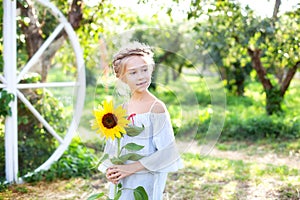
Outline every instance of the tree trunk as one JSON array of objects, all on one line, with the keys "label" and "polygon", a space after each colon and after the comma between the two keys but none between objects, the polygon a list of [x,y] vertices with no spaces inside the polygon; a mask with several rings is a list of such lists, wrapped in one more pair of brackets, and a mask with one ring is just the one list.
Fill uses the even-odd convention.
[{"label": "tree trunk", "polygon": [[262,65],[260,58],[261,50],[257,49],[253,50],[249,48],[248,49],[248,54],[249,54],[251,58],[252,66],[256,71],[259,79],[263,86],[264,90],[266,94],[266,111],[268,115],[271,115],[275,113],[279,113],[282,111],[281,107],[281,103],[283,99],[281,95],[280,89],[279,89],[271,84],[271,82],[269,78],[267,78],[267,74],[266,70]]},{"label": "tree trunk", "polygon": [[281,104],[283,100],[283,98],[280,93],[281,93],[279,88],[273,87],[272,89],[264,91],[266,92],[266,111],[268,115],[272,115],[273,114],[282,112]]},{"label": "tree trunk", "polygon": [[263,86],[265,91],[269,90],[273,88],[273,85],[272,85],[270,80],[268,79],[266,75],[267,75],[266,69],[263,67],[260,58],[261,50],[257,49],[253,50],[249,48],[248,49],[248,54],[249,54],[251,58],[252,66],[256,71],[259,79]]},{"label": "tree trunk", "polygon": [[235,84],[237,88],[237,92],[236,90],[238,96],[243,96],[244,92],[244,85],[245,79],[245,75],[241,67],[241,66],[240,62],[236,62],[233,64],[234,68],[234,74]]},{"label": "tree trunk", "polygon": [[32,57],[42,44],[44,40],[42,36],[42,31],[36,15],[35,16],[35,11],[33,3],[31,0],[28,0],[25,2],[20,3],[20,1],[17,1],[19,7],[21,11],[21,15],[24,17],[28,17],[30,21],[28,22],[30,23],[26,24],[21,19],[21,28],[25,36],[26,42],[26,46],[28,54],[29,59]]},{"label": "tree trunk", "polygon": [[[30,20],[29,24],[26,24],[21,21],[21,29],[25,36],[27,50],[29,59],[33,56],[43,43],[44,41],[42,30],[37,17],[35,13],[36,13],[33,2],[30,0],[26,0],[22,1],[18,1],[18,6],[21,10],[21,15],[24,17],[28,17]],[[66,33],[63,30],[47,49],[42,56],[39,65],[42,67],[39,69],[33,69],[37,72],[41,75],[41,82],[46,82],[49,69],[51,65],[51,61],[57,51],[62,45],[65,40]],[[75,30],[78,29],[83,18],[82,15],[82,0],[73,0],[68,14],[68,19],[70,23]]]}]

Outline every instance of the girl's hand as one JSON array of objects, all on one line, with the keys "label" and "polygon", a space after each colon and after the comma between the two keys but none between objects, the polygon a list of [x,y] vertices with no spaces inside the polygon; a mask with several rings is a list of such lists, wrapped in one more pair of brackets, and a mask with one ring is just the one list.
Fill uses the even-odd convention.
[{"label": "girl's hand", "polygon": [[118,182],[117,177],[118,179],[118,177],[115,172],[115,170],[111,167],[109,167],[106,171],[106,177],[108,180],[109,181],[113,183],[113,184],[117,184]]},{"label": "girl's hand", "polygon": [[128,176],[144,169],[145,169],[143,165],[139,162],[135,162],[135,163],[124,165],[115,165],[111,167],[110,166],[107,170],[106,176],[108,180],[115,184],[117,184],[119,180]]}]

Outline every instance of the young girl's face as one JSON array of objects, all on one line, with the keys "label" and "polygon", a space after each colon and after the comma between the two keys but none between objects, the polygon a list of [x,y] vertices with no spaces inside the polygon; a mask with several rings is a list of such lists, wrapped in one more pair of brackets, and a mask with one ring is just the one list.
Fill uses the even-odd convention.
[{"label": "young girl's face", "polygon": [[148,89],[149,85],[150,87],[151,79],[152,69],[141,56],[131,56],[127,62],[125,67],[126,67],[123,79],[125,83],[127,83],[131,90],[131,92],[142,92]]}]

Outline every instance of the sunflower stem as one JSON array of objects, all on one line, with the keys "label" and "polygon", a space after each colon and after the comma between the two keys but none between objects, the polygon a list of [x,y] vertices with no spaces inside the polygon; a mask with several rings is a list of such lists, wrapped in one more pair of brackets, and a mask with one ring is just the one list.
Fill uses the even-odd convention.
[{"label": "sunflower stem", "polygon": [[114,199],[116,197],[118,190],[117,184],[115,184],[114,193]]},{"label": "sunflower stem", "polygon": [[[120,156],[121,150],[120,145],[121,147],[120,142],[120,138],[117,138],[117,158],[121,157]],[[118,191],[118,187],[116,183],[115,185],[114,192],[114,199],[116,196]]]},{"label": "sunflower stem", "polygon": [[121,147],[120,142],[120,138],[117,138],[117,146],[118,144],[117,151],[117,157],[118,159],[120,157],[121,149],[120,145]]}]

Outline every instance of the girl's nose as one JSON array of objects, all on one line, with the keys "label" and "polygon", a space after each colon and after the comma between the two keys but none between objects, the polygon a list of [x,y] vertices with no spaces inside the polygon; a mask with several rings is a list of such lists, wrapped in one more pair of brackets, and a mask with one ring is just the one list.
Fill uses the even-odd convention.
[{"label": "girl's nose", "polygon": [[144,78],[144,74],[142,72],[138,72],[137,75],[138,79],[140,79]]}]

